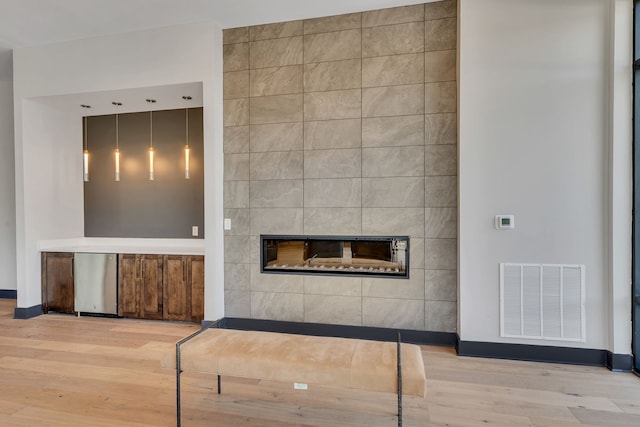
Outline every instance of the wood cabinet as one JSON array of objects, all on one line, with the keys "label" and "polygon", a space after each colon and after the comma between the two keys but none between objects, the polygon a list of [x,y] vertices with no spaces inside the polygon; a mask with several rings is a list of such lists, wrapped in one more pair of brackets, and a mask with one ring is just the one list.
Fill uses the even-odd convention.
[{"label": "wood cabinet", "polygon": [[118,315],[125,317],[148,319],[163,319],[163,255],[119,254],[119,270]]},{"label": "wood cabinet", "polygon": [[42,307],[45,314],[51,311],[62,313],[74,313],[74,253],[43,252],[41,256],[42,302]]},{"label": "wood cabinet", "polygon": [[192,256],[164,255],[164,271],[163,290],[164,294],[163,309],[164,319],[197,322],[202,321],[204,316],[204,257]]},{"label": "wood cabinet", "polygon": [[118,314],[124,317],[148,319],[158,319],[200,322],[204,319],[204,256],[199,256],[120,254],[119,259],[119,283]]}]

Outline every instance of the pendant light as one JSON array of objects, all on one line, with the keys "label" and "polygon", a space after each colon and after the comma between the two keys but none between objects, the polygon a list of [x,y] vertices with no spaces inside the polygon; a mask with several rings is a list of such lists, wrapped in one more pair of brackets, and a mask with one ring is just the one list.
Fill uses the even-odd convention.
[{"label": "pendant light", "polygon": [[[83,133],[83,181],[88,183],[89,179],[89,153],[88,149],[87,128],[88,121],[87,120],[87,116],[84,116],[83,119],[84,120]],[[81,108],[87,109],[91,108],[91,105],[81,104]]]},{"label": "pendant light", "polygon": [[119,102],[111,102],[116,108],[115,120],[116,136],[116,148],[114,152],[115,158],[115,181],[120,181],[120,161],[119,138],[119,122],[118,107],[123,104]]},{"label": "pendant light", "polygon": [[150,135],[149,158],[149,180],[154,180],[154,159],[153,136],[153,104],[157,101],[154,99],[145,99],[150,105]]},{"label": "pendant light", "polygon": [[[190,157],[189,134],[189,111],[188,104],[185,108],[185,124],[186,136],[184,149],[185,159],[185,179],[190,179]],[[183,96],[182,98],[188,103],[192,98],[191,96]]]}]

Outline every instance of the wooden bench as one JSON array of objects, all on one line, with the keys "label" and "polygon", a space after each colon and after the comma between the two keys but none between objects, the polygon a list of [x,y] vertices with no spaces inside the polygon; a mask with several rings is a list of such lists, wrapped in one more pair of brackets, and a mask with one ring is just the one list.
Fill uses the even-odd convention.
[{"label": "wooden bench", "polygon": [[184,371],[193,371],[218,375],[218,393],[221,392],[221,375],[262,380],[271,380],[303,384],[310,384],[397,393],[398,397],[398,425],[402,426],[402,393],[424,397],[426,393],[426,381],[421,349],[416,345],[400,343],[341,338],[213,328],[201,330],[177,343],[175,355],[169,354],[162,358],[162,367],[176,369],[177,427],[181,426],[180,393],[180,374]]}]

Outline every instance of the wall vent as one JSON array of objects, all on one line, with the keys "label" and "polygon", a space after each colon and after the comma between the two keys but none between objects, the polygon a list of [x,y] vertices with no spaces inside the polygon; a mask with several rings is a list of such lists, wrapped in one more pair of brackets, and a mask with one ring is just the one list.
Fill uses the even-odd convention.
[{"label": "wall vent", "polygon": [[500,263],[500,292],[501,336],[509,338],[522,338],[585,342],[585,265],[525,264]]}]

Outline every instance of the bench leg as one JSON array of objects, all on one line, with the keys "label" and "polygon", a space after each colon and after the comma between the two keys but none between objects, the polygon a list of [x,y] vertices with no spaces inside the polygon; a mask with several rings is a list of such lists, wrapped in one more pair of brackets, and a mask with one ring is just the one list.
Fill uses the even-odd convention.
[{"label": "bench leg", "polygon": [[398,427],[402,427],[402,370],[401,347],[401,336],[398,332],[397,351],[397,376],[398,376],[397,380],[398,388],[397,392],[398,398]]},{"label": "bench leg", "polygon": [[181,371],[182,373],[180,362],[180,346],[178,343],[176,346],[176,405],[177,427],[181,427],[181,402],[180,381]]},{"label": "bench leg", "polygon": [[219,375],[217,375],[217,388],[218,394],[221,394],[221,376]]}]

